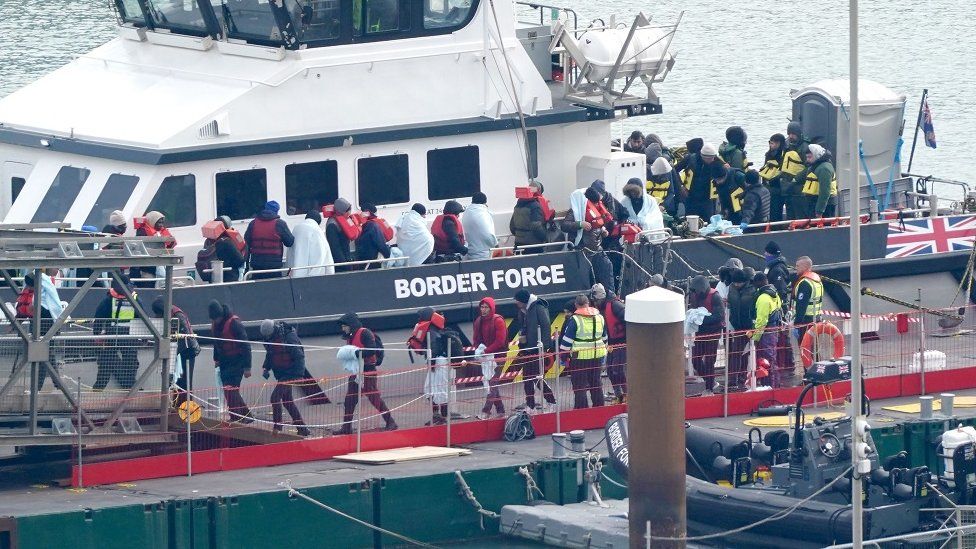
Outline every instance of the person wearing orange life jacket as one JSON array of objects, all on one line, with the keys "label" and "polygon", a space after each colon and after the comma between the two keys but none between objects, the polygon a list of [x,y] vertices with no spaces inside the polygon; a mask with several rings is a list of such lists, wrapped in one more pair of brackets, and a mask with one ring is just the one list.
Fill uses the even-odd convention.
[{"label": "person wearing orange life jacket", "polygon": [[358,217],[351,211],[352,205],[347,199],[339,197],[333,204],[323,207],[323,215],[326,219],[325,233],[336,268],[336,272],[347,272],[357,267],[343,264],[355,261],[351,248],[351,243],[356,242],[361,235],[362,229]]},{"label": "person wearing orange life jacket", "polygon": [[105,335],[106,339],[100,340],[96,354],[97,372],[93,390],[98,391],[104,390],[113,375],[122,389],[130,389],[135,385],[136,375],[139,365],[136,348],[131,341],[119,340],[113,336],[126,335],[130,334],[129,325],[136,316],[135,308],[125,295],[125,290],[129,290],[134,300],[138,300],[138,296],[132,289],[127,276],[121,274],[122,283],[114,279],[106,296],[97,307],[94,315],[93,332],[94,336]]},{"label": "person wearing orange life jacket", "polygon": [[[35,299],[40,299],[40,320],[42,333],[46,332],[52,325],[54,320],[61,316],[63,308],[60,298],[51,278],[48,274],[42,272],[41,290],[38,295],[33,273],[29,273],[24,276],[24,286],[17,298],[15,306],[15,317],[19,319],[30,319],[33,323],[35,310]],[[42,390],[47,374],[48,367],[40,366],[38,370],[38,379],[37,386],[38,390]],[[49,362],[51,369],[56,367],[53,345],[49,351]]]},{"label": "person wearing orange life jacket", "polygon": [[240,386],[243,379],[251,376],[252,357],[251,348],[246,330],[239,317],[233,314],[228,306],[212,299],[208,305],[208,315],[211,320],[211,335],[216,338],[213,348],[213,358],[215,366],[219,371],[219,378],[232,421],[247,424],[254,422],[253,415],[240,393]]},{"label": "person wearing orange life jacket", "polygon": [[615,288],[613,267],[602,246],[604,238],[609,235],[614,225],[614,218],[602,203],[602,196],[596,186],[592,185],[585,190],[577,189],[570,196],[571,208],[562,222],[561,227],[578,249],[582,249],[585,257],[592,266],[594,281],[602,284],[607,288]]},{"label": "person wearing orange life jacket", "polygon": [[468,251],[466,244],[463,226],[458,216],[464,211],[464,207],[458,202],[454,200],[448,200],[445,205],[442,213],[436,217],[431,227],[431,232],[434,237],[434,252],[438,261],[444,260],[443,256],[448,256],[448,260],[452,260],[454,256],[462,256],[467,255]]},{"label": "person wearing orange life jacket", "polygon": [[692,351],[692,363],[696,374],[704,378],[706,389],[710,391],[714,388],[715,378],[714,371],[718,345],[726,321],[725,316],[725,306],[721,297],[717,291],[711,287],[707,279],[703,275],[698,275],[691,281],[689,289],[689,309],[703,307],[711,314],[705,317],[695,336]]},{"label": "person wearing orange life jacket", "polygon": [[[157,237],[173,237],[166,226],[166,218],[161,212],[155,211],[150,211],[145,216],[144,220],[136,219],[136,236]],[[150,288],[155,287],[155,281],[142,279],[152,279],[157,278],[157,272],[156,267],[131,267],[129,276],[133,283],[137,287]],[[175,239],[165,244],[165,248],[172,249],[176,246]]]},{"label": "person wearing orange life jacket", "polygon": [[[262,210],[249,224],[245,232],[244,237],[247,247],[248,268],[253,271],[281,269],[283,265],[284,247],[291,247],[294,243],[294,237],[286,222],[279,217],[280,204],[273,200],[267,202]],[[282,272],[258,273],[251,279],[259,279],[278,278],[282,276]]]},{"label": "person wearing orange life jacket", "polygon": [[539,247],[534,245],[543,244],[549,241],[550,226],[554,225],[555,212],[544,195],[544,186],[536,181],[531,181],[528,186],[515,189],[518,198],[513,210],[509,225],[510,232],[514,237],[516,248],[524,246],[535,246],[524,249],[522,253],[541,253],[545,251],[544,247]]},{"label": "person wearing orange life jacket", "polygon": [[605,320],[598,310],[590,306],[590,300],[584,295],[578,295],[575,301],[576,311],[566,321],[568,325],[560,342],[560,349],[568,349],[570,353],[569,366],[574,399],[574,410],[590,407],[587,398],[588,393],[593,407],[604,406],[604,397],[601,376],[601,368],[607,354],[607,330]]},{"label": "person wearing orange life jacket", "polygon": [[291,382],[303,379],[305,368],[305,353],[295,328],[283,322],[276,322],[266,318],[260,325],[260,333],[265,342],[265,359],[262,367],[264,379],[268,379],[273,370],[276,380],[276,384],[270,398],[272,408],[273,432],[277,433],[282,431],[282,408],[288,411],[299,436],[309,436],[311,431],[306,427],[299,410],[294,403]]},{"label": "person wearing orange life jacket", "polygon": [[418,312],[418,320],[407,343],[410,350],[426,357],[430,366],[427,373],[424,386],[424,393],[431,400],[433,421],[429,424],[437,425],[446,423],[448,411],[449,385],[449,371],[447,341],[445,335],[446,321],[444,317],[429,307],[423,307]]},{"label": "person wearing orange life jacket", "polygon": [[[350,312],[343,315],[338,321],[344,339],[351,345],[360,348],[359,357],[362,361],[362,395],[379,411],[385,422],[385,430],[390,431],[399,429],[381,395],[377,381],[377,366],[381,363],[379,350],[380,344],[378,339],[372,331],[364,326],[356,313]],[[359,399],[360,390],[357,380],[357,374],[349,377],[347,390],[344,402],[343,426],[338,434],[352,434],[352,424]]]},{"label": "person wearing orange life jacket", "polygon": [[600,284],[594,284],[590,291],[590,300],[592,304],[602,315],[606,324],[609,348],[606,363],[607,376],[612,385],[614,395],[618,402],[624,402],[627,392],[626,367],[627,363],[626,344],[626,327],[624,302],[612,292],[607,290]]},{"label": "person wearing orange life jacket", "polygon": [[496,360],[500,358],[504,362],[505,353],[508,349],[507,328],[503,317],[495,312],[495,303],[492,297],[484,297],[479,304],[479,316],[473,321],[473,329],[472,342],[476,349],[480,349],[480,354],[485,357],[483,367],[484,384],[488,391],[485,403],[480,414],[476,415],[478,419],[488,419],[493,406],[499,417],[503,417],[505,413],[504,405],[498,388],[501,371],[501,366]]},{"label": "person wearing orange life jacket", "polygon": [[220,223],[216,227],[220,234],[213,238],[214,234],[206,235],[208,225],[204,226],[205,237],[204,246],[198,253],[195,265],[198,275],[206,282],[211,282],[213,278],[212,273],[208,272],[212,267],[212,263],[215,259],[223,262],[225,270],[223,276],[223,282],[235,282],[240,280],[242,267],[244,267],[247,247],[243,236],[231,226],[231,220],[226,216],[219,216],[214,220]]},{"label": "person wearing orange life jacket", "polygon": [[[371,203],[363,203],[361,207],[362,233],[356,241],[356,260],[361,261],[377,260],[379,257],[390,258],[392,252],[389,243],[395,236],[393,228],[385,219],[377,216],[377,207]],[[381,264],[366,264],[365,269],[379,268]]]}]

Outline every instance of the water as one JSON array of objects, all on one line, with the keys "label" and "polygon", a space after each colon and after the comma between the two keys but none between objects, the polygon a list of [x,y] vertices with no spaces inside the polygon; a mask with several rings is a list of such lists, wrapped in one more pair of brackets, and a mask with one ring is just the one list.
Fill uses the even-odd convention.
[{"label": "water", "polygon": [[[742,125],[749,134],[748,157],[761,158],[770,134],[784,132],[790,112],[789,91],[825,78],[847,77],[847,1],[792,2],[757,0],[748,4],[707,0],[664,0],[653,4],[631,0],[556,0],[578,11],[582,21],[615,15],[626,21],[640,9],[662,22],[673,22],[682,9],[686,12],[673,46],[679,59],[668,81],[656,87],[666,110],[662,115],[625,121],[618,129],[624,136],[634,129],[656,133],[668,144],[679,144],[696,135],[720,144],[727,126]],[[928,87],[938,142],[936,151],[919,145],[912,171],[976,183],[975,143],[969,141],[976,136],[976,73],[968,65],[969,53],[976,48],[976,41],[971,32],[976,14],[976,2],[945,0],[909,3],[898,0],[861,0],[861,75],[907,95],[906,132],[903,158],[906,166],[921,89]],[[0,0],[0,97],[57,68],[115,35],[115,20],[107,1],[83,0]]]}]

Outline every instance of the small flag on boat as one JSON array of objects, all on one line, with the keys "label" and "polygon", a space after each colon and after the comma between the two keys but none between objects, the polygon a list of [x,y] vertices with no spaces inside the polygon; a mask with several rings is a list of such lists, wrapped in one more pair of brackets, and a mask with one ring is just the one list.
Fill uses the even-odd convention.
[{"label": "small flag on boat", "polygon": [[926,145],[933,149],[937,148],[936,138],[933,125],[932,114],[927,99],[924,101],[923,114],[923,122],[922,126]]}]

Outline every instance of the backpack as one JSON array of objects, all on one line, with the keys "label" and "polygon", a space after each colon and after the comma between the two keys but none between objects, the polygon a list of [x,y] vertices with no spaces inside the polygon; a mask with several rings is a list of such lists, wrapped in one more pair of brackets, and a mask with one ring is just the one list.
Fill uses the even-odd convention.
[{"label": "backpack", "polygon": [[204,271],[212,268],[212,262],[216,257],[216,245],[214,242],[210,242],[198,252],[195,267],[200,278],[204,281],[209,283],[212,279],[212,273]]},{"label": "backpack", "polygon": [[376,350],[375,353],[376,359],[375,366],[381,366],[385,358],[385,351],[383,342],[381,338],[378,334],[374,332],[375,346]]},{"label": "backpack", "polygon": [[504,437],[507,442],[515,442],[523,440],[530,440],[535,438],[535,431],[529,415],[526,410],[519,410],[507,418],[504,427]]},{"label": "backpack", "polygon": [[460,333],[454,330],[449,329],[445,329],[440,334],[443,356],[449,356],[453,358],[460,357],[465,355],[465,343]]}]

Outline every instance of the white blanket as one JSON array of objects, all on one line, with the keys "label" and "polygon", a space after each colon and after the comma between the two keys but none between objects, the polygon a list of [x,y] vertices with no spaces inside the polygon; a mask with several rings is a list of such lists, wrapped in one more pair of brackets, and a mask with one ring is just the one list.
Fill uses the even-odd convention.
[{"label": "white blanket", "polygon": [[[333,260],[330,247],[323,231],[319,224],[311,219],[304,219],[294,227],[293,232],[295,240],[294,244],[290,249],[287,256],[287,267],[294,269],[290,275],[295,278],[334,274]],[[323,264],[326,266],[306,269],[301,267],[309,267]]]},{"label": "white blanket", "polygon": [[431,398],[433,404],[438,405],[448,404],[449,384],[449,366],[446,358],[442,357],[434,358],[432,367],[428,370],[424,386],[424,391],[425,395]]},{"label": "white blanket", "polygon": [[471,204],[461,215],[461,223],[464,231],[465,239],[468,250],[467,259],[472,260],[489,259],[491,249],[497,246],[498,242],[495,231],[492,215],[485,204]]},{"label": "white blanket", "polygon": [[[577,189],[570,194],[570,204],[575,220],[579,223],[585,220],[585,205],[587,201],[584,189]],[[575,247],[579,245],[583,235],[582,229],[576,231],[574,242]]]},{"label": "white blanket", "polygon": [[657,200],[653,197],[645,194],[640,211],[636,211],[633,203],[630,197],[624,195],[621,202],[628,212],[630,221],[634,222],[639,225],[642,230],[663,230],[664,226],[663,214],[662,214]]},{"label": "white blanket", "polygon": [[412,209],[402,214],[396,225],[397,244],[407,258],[407,266],[417,266],[423,264],[433,251],[434,247],[434,239],[425,219]]}]

